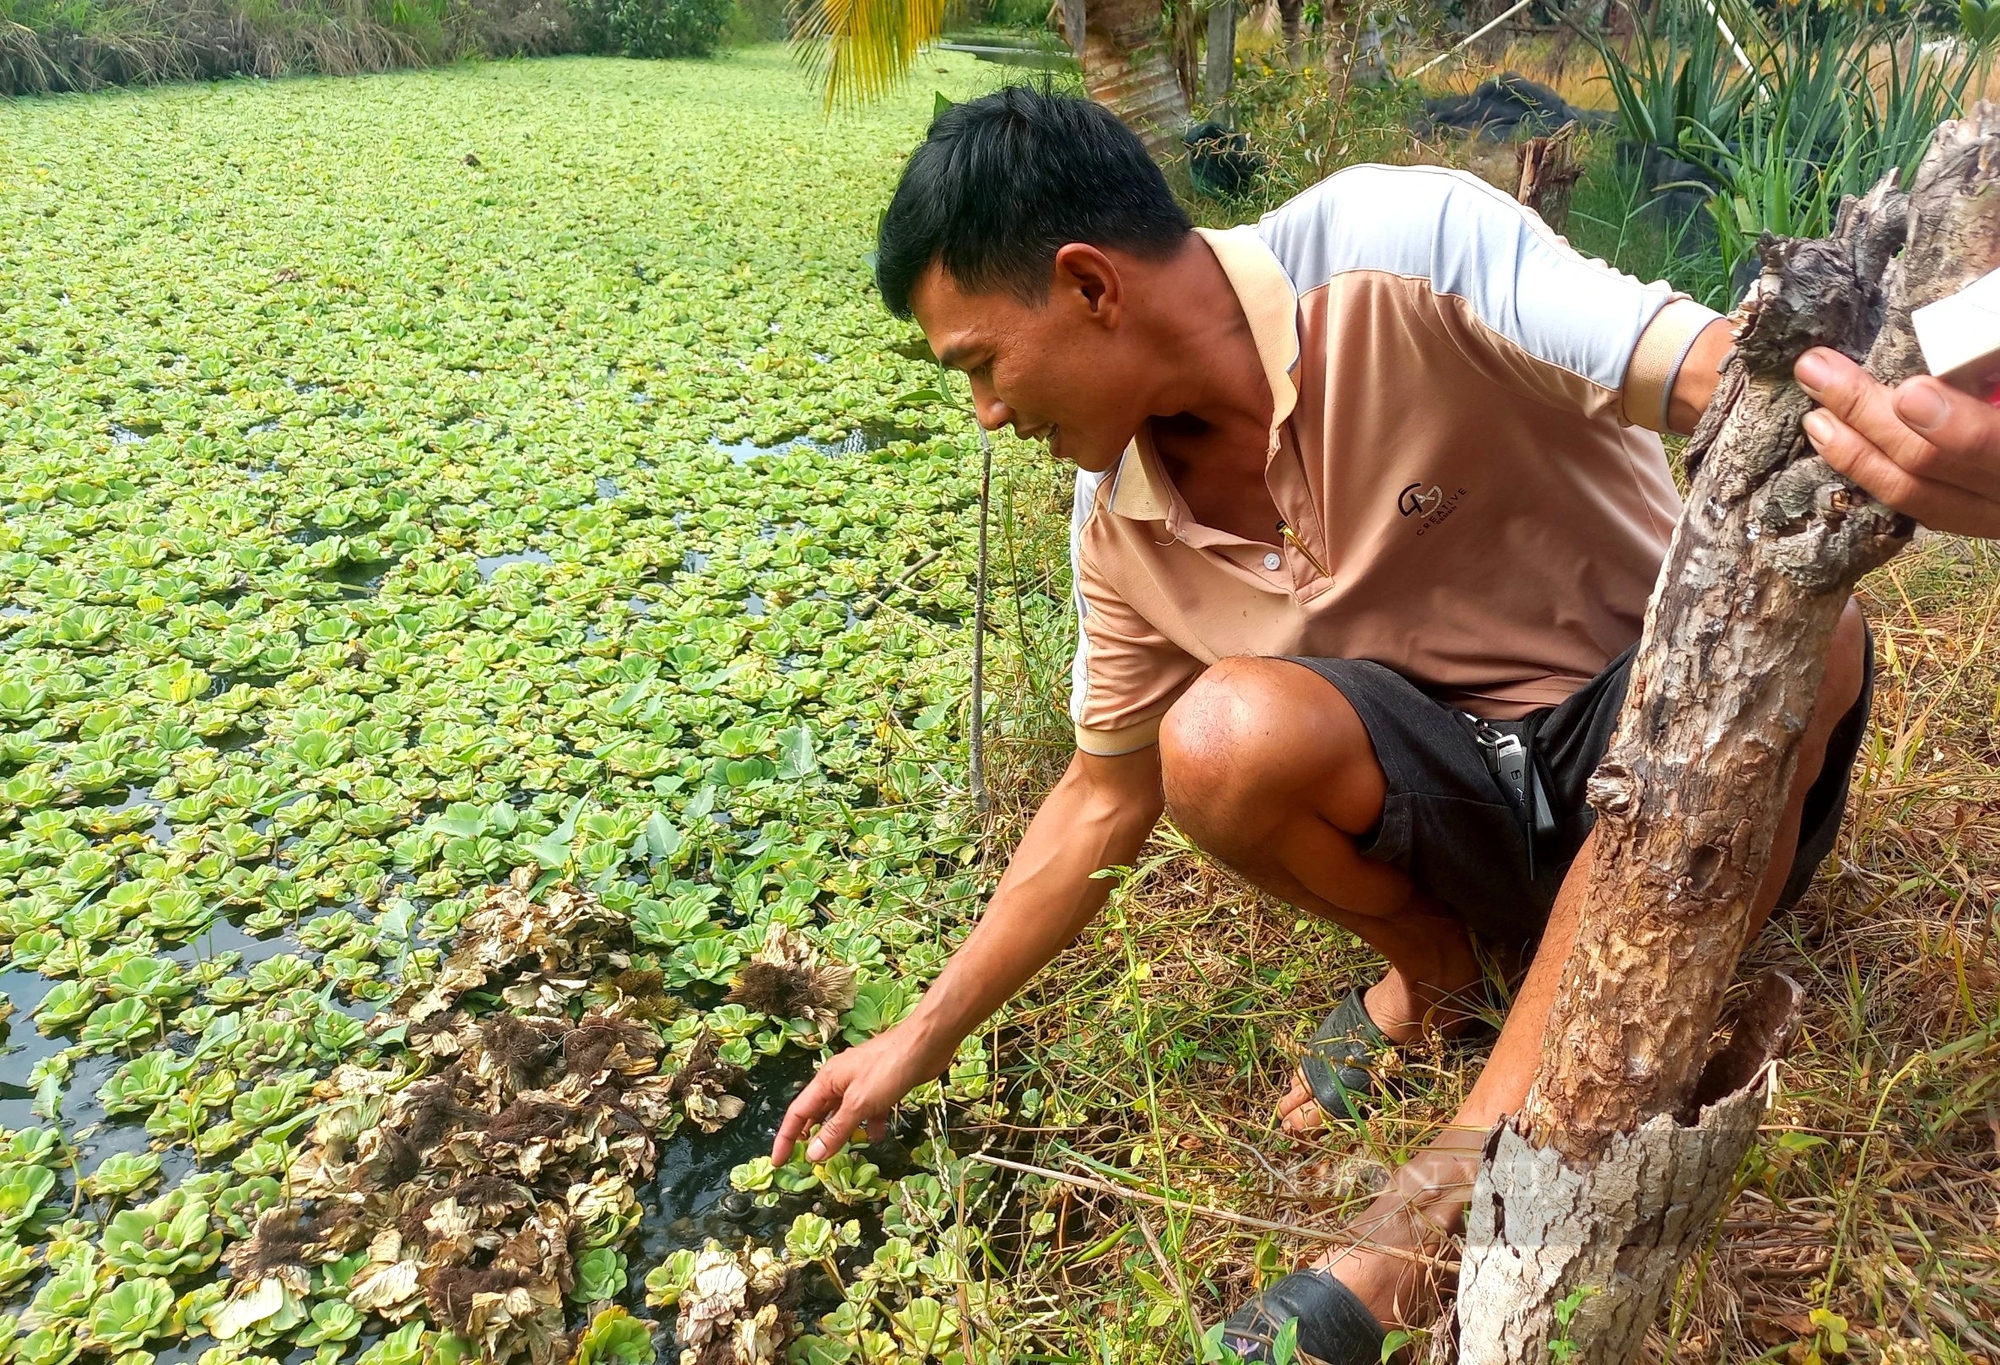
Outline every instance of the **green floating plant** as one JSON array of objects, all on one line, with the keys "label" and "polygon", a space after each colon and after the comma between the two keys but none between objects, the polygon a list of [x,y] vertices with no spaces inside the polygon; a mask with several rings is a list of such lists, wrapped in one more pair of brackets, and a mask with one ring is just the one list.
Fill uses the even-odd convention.
[{"label": "green floating plant", "polygon": [[[862,261],[897,158],[923,127],[924,104],[884,105],[829,140],[782,59],[752,54],[719,66],[529,63],[364,82],[291,82],[0,106],[9,254],[0,311],[0,661],[0,966],[44,978],[32,1018],[44,1054],[19,1082],[48,1127],[0,1136],[0,1290],[35,1283],[8,1336],[24,1365],[223,1347],[232,1358],[311,1352],[320,1365],[448,1365],[485,1349],[416,1295],[396,1300],[366,1244],[260,1277],[229,1263],[303,1181],[302,1153],[369,1150],[394,1117],[359,1077],[397,1071],[426,1044],[419,1025],[370,1029],[374,1009],[443,980],[492,886],[579,886],[630,932],[617,967],[574,999],[574,1012],[629,1010],[677,1086],[653,1133],[732,1123],[765,1057],[869,1037],[901,1018],[943,960],[938,905],[975,905],[962,760],[976,476],[964,457],[969,422],[945,406],[898,406],[934,369],[895,350],[909,330],[882,312]],[[922,1173],[894,1183],[861,1157],[758,1174],[757,1199],[822,1197],[880,1214],[907,1247],[853,1311],[877,1354],[931,1349],[965,1252]],[[640,1281],[662,1303],[701,1253],[654,1266],[635,1258],[636,1199],[578,1179],[573,1300],[547,1306],[581,1361],[649,1361],[646,1324],[595,1303]],[[707,1269],[768,1287],[803,1270],[773,1248],[727,1249]],[[708,1319],[780,1359],[782,1330],[747,1293]],[[456,139],[484,128],[538,149],[474,181]],[[76,1169],[93,1106],[146,1145]],[[509,982],[478,1008],[519,1013],[560,985]],[[955,1098],[979,1098],[989,1080],[966,1058],[946,1078]],[[844,1243],[829,1258],[848,1284],[874,1262]],[[1038,622],[1065,612],[1060,587],[1023,600]],[[237,215],[234,185],[255,186],[259,212]]]}]

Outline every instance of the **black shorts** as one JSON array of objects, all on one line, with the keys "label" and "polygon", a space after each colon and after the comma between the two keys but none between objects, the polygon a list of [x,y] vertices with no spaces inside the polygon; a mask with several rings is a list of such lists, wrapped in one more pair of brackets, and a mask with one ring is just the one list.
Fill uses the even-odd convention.
[{"label": "black shorts", "polygon": [[[1377,829],[1357,842],[1362,855],[1400,867],[1419,889],[1459,914],[1469,929],[1494,942],[1524,943],[1539,937],[1565,873],[1595,821],[1584,790],[1611,739],[1625,696],[1635,645],[1569,698],[1504,728],[1529,733],[1555,825],[1531,840],[1519,808],[1489,767],[1473,721],[1382,664],[1362,660],[1294,658],[1335,686],[1355,709],[1368,733],[1388,783],[1382,817]],[[1870,667],[1861,695],[1830,736],[1824,764],[1804,803],[1799,841],[1780,906],[1801,897],[1837,839],[1854,762],[1867,727],[1872,691],[1872,639],[1866,646]]]}]

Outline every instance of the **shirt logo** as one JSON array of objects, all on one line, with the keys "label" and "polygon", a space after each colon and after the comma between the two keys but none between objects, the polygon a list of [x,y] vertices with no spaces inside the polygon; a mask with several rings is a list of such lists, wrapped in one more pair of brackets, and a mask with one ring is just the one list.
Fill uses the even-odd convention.
[{"label": "shirt logo", "polygon": [[1433,485],[1426,491],[1420,483],[1412,483],[1402,490],[1398,498],[1398,510],[1406,517],[1422,514],[1426,515],[1435,509],[1444,497],[1440,486]]},{"label": "shirt logo", "polygon": [[1468,491],[1461,485],[1448,494],[1438,485],[1425,486],[1420,481],[1405,486],[1398,495],[1397,504],[1399,511],[1405,518],[1417,518],[1416,535],[1420,537],[1436,527],[1454,512]]}]

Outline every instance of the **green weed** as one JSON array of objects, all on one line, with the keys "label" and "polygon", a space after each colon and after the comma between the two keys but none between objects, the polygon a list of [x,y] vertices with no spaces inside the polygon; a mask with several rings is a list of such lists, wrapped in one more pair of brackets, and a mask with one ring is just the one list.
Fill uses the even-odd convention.
[{"label": "green weed", "polygon": [[1753,259],[1760,233],[1811,237],[1827,234],[1844,196],[1863,194],[1889,171],[1911,172],[1939,122],[1958,113],[1975,76],[1984,74],[1987,30],[1981,18],[1969,20],[1970,53],[1926,49],[1935,32],[1910,11],[1843,4],[1780,5],[1767,13],[1743,0],[1719,0],[1714,15],[1693,4],[1663,4],[1650,9],[1633,41],[1624,44],[1595,29],[1582,30],[1598,50],[1625,139],[1649,143],[1706,168],[1718,186],[1712,206],[1723,270],[1736,279]]}]

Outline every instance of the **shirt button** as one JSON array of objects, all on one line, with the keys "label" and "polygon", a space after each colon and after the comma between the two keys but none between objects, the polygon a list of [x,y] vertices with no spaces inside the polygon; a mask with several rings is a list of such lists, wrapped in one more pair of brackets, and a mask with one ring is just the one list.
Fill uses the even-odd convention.
[{"label": "shirt button", "polygon": [[1274,551],[1266,554],[1263,558],[1263,566],[1266,570],[1273,571],[1280,569],[1282,562],[1281,556]]}]

